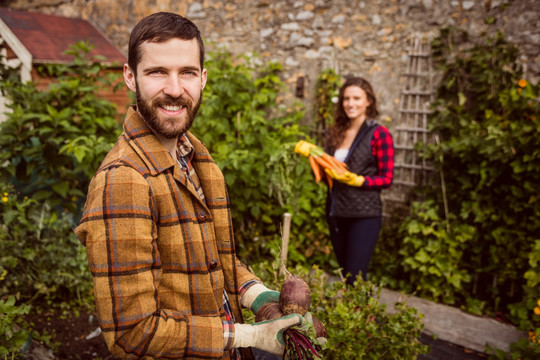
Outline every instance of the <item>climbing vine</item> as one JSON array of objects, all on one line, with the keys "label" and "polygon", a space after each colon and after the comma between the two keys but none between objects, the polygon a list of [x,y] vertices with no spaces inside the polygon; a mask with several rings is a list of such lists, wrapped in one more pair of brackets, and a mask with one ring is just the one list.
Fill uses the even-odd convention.
[{"label": "climbing vine", "polygon": [[329,125],[333,124],[333,118],[334,106],[337,101],[338,92],[341,85],[341,76],[336,73],[333,69],[324,69],[319,75],[317,79],[316,86],[314,104],[314,110],[316,117],[313,125],[314,133],[313,137],[315,138],[318,144],[322,144],[324,139],[324,134]]}]

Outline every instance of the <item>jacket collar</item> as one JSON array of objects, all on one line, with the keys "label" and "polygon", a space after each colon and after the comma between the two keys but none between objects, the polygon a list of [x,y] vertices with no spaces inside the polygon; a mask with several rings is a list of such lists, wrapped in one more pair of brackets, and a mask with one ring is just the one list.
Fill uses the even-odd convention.
[{"label": "jacket collar", "polygon": [[145,163],[150,173],[154,176],[166,170],[175,165],[175,161],[163,145],[159,141],[152,131],[140,115],[136,111],[133,107],[130,107],[126,115],[124,122],[124,131],[128,141],[139,156]]},{"label": "jacket collar", "polygon": [[[128,142],[145,164],[152,176],[156,176],[173,166],[173,178],[180,184],[184,185],[201,203],[206,209],[206,206],[197,193],[193,185],[181,169],[177,162],[160,142],[149,127],[144,120],[134,108],[130,107],[126,115],[124,122],[124,132]],[[193,147],[195,152],[193,164],[197,172],[198,167],[194,159],[210,157],[209,153],[193,134],[187,131],[186,135]],[[200,177],[203,189],[208,186]]]}]

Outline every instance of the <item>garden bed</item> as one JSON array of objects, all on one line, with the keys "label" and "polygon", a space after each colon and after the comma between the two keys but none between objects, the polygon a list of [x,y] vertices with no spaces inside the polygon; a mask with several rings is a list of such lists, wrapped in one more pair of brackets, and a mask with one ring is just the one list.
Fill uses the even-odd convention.
[{"label": "garden bed", "polygon": [[28,358],[35,360],[50,360],[54,359],[67,360],[99,360],[110,360],[114,359],[106,347],[103,337],[100,335],[92,337],[91,335],[99,326],[95,314],[82,311],[77,314],[69,314],[65,315],[54,312],[36,313],[28,315],[26,319],[31,326],[34,332],[50,338],[50,343],[47,347],[41,343],[34,340],[30,349]]}]

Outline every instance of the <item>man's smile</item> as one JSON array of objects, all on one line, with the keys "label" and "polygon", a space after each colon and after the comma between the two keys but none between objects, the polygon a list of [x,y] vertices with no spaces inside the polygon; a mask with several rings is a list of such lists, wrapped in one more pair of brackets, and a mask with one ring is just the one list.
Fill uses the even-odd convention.
[{"label": "man's smile", "polygon": [[172,105],[162,105],[159,107],[169,113],[178,113],[182,111],[186,108],[186,106]]}]

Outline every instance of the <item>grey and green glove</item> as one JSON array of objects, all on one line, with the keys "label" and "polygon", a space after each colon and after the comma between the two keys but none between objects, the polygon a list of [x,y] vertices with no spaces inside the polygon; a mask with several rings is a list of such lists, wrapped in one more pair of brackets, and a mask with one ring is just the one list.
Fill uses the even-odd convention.
[{"label": "grey and green glove", "polygon": [[250,308],[255,315],[261,307],[265,304],[271,302],[279,302],[280,292],[269,289],[261,283],[257,283],[248,288],[248,289],[242,296],[240,301],[243,307]]},{"label": "grey and green glove", "polygon": [[233,348],[248,347],[254,347],[267,352],[277,355],[283,354],[285,346],[283,336],[284,331],[293,326],[303,324],[304,318],[298,314],[292,314],[277,319],[264,321],[251,324],[234,324],[234,335]]}]

